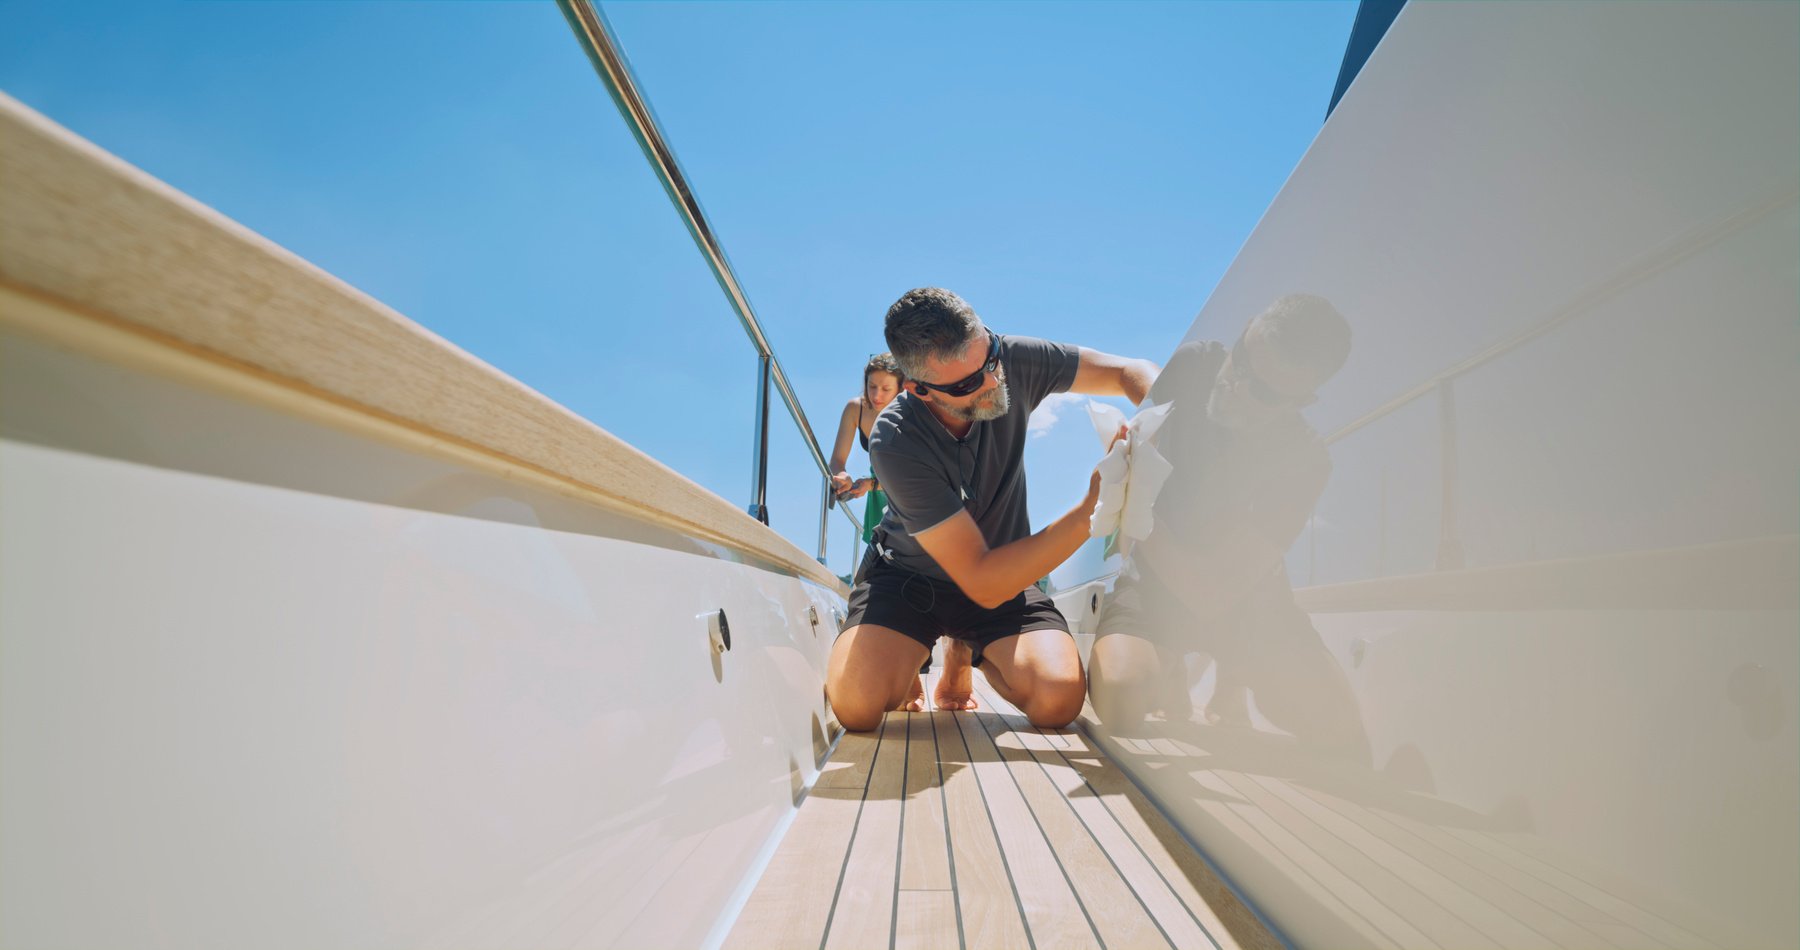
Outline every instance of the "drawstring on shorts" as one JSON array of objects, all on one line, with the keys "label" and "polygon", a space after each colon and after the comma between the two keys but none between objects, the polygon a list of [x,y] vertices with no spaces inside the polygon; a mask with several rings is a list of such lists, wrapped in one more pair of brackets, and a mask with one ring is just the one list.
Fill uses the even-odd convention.
[{"label": "drawstring on shorts", "polygon": [[[928,613],[935,608],[935,588],[927,576],[896,564],[891,550],[884,545],[885,536],[880,536],[871,542],[872,547],[877,555],[891,566],[906,572],[907,576],[902,585],[901,594],[908,606],[921,613]],[[923,587],[923,594],[918,593],[915,582]]]}]

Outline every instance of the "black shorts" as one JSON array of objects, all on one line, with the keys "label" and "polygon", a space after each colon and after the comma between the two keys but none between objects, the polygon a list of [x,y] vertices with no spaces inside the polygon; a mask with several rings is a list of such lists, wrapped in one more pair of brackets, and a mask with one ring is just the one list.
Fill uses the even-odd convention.
[{"label": "black shorts", "polygon": [[842,629],[866,623],[896,630],[931,650],[939,636],[948,636],[971,645],[974,665],[980,666],[985,648],[998,639],[1037,630],[1054,629],[1069,632],[1068,624],[1049,596],[1034,585],[994,609],[983,608],[971,600],[953,583],[889,565],[872,550],[859,571]]}]

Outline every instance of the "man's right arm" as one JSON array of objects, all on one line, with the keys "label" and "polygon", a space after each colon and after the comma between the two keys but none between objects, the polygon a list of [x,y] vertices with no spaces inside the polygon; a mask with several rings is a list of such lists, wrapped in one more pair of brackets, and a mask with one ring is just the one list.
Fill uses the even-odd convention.
[{"label": "man's right arm", "polygon": [[966,510],[913,537],[969,598],[982,607],[990,610],[1009,600],[1072,556],[1090,536],[1090,520],[1099,495],[1099,477],[1097,471],[1090,479],[1088,494],[1078,505],[1033,535],[990,549],[973,518]]}]

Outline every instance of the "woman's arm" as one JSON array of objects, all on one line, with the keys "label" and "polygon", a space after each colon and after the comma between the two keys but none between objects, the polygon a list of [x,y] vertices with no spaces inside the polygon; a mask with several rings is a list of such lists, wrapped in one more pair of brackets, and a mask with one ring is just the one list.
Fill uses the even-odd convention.
[{"label": "woman's arm", "polygon": [[858,412],[861,400],[853,398],[846,405],[841,415],[832,455],[829,463],[833,492],[840,495],[850,491],[854,488],[855,483],[846,472],[846,467],[857,428]]}]

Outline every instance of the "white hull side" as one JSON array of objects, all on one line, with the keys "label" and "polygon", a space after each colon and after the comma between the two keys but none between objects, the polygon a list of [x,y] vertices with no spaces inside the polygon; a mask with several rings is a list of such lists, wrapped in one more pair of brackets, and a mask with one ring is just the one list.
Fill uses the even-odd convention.
[{"label": "white hull side", "polygon": [[[1250,686],[1252,728],[1223,728],[1181,714],[1090,726],[1272,923],[1301,946],[1444,945],[1791,946],[1800,941],[1800,703],[1800,614],[1797,609],[1800,353],[1800,180],[1800,9],[1790,4],[1413,4],[1403,12],[1199,316],[1188,338],[1232,342],[1249,318],[1288,292],[1326,296],[1353,324],[1351,360],[1306,414],[1323,435],[1356,427],[1331,444],[1332,479],[1285,562],[1326,667],[1296,665]],[[1134,632],[1157,648],[1161,671],[1185,669],[1197,710],[1211,698],[1215,675],[1186,615],[1171,611]],[[1278,728],[1257,702],[1283,690],[1318,731],[1298,737]],[[1460,365],[1451,380],[1384,414],[1408,390]],[[1096,698],[1128,681],[1095,677]],[[1163,562],[1161,576],[1182,577],[1183,563]],[[1163,495],[1186,491],[1178,471]]]},{"label": "white hull side", "polygon": [[[814,583],[491,473],[412,453],[191,385],[102,363],[10,334],[4,337],[5,439],[0,445],[0,748],[0,944],[7,946],[330,947],[698,946],[717,939],[827,748],[821,675],[842,599]],[[702,615],[724,609],[734,649],[715,657]]]}]

